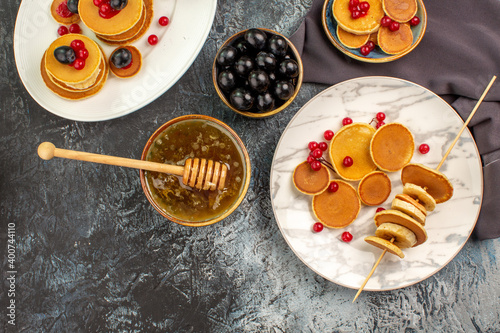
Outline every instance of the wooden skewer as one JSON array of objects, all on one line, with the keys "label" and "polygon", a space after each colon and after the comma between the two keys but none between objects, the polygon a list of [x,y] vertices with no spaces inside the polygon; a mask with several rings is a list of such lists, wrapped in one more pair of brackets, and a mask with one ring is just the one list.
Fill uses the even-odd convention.
[{"label": "wooden skewer", "polygon": [[42,159],[47,160],[57,157],[103,164],[119,166],[158,172],[183,176],[182,183],[194,188],[208,190],[224,189],[228,169],[225,164],[196,158],[192,159],[187,159],[184,166],[172,165],[161,163],[111,156],[64,149],[56,148],[55,145],[49,142],[42,142],[38,148],[38,154]]},{"label": "wooden skewer", "polygon": [[[486,88],[467,119],[458,133],[454,140],[451,144],[438,166],[436,167],[436,171],[438,171],[450,153],[452,149],[469,123],[475,113],[493,84],[496,79],[496,76],[493,76]],[[352,302],[354,303],[364,288],[368,281],[371,277],[384,256],[388,250],[385,249],[380,256],[374,265],[372,269],[358,290]],[[395,240],[391,239],[391,243]]]}]

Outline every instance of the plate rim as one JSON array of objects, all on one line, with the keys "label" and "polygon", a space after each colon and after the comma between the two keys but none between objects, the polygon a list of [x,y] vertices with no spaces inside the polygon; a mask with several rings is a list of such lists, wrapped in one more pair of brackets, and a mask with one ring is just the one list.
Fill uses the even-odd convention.
[{"label": "plate rim", "polygon": [[[312,271],[326,280],[349,289],[357,290],[360,287],[354,287],[335,281],[319,272],[308,264],[296,251],[286,236],[278,218],[274,203],[273,188],[273,176],[275,172],[275,167],[276,156],[278,152],[278,148],[281,144],[285,133],[290,126],[303,110],[317,98],[341,85],[350,83],[356,81],[375,79],[391,80],[408,84],[418,87],[430,93],[447,105],[455,114],[462,124],[465,122],[453,107],[441,97],[429,89],[421,85],[405,79],[387,76],[363,76],[342,81],[328,87],[319,92],[303,105],[290,120],[281,135],[276,145],[275,151],[273,155],[269,179],[270,185],[270,194],[271,204],[273,211],[274,218],[282,236],[287,243],[288,247],[303,264]],[[468,127],[464,129],[470,136],[474,150],[478,157],[477,161],[479,165],[480,191],[481,198],[475,218],[469,233],[463,242],[441,267],[417,280],[408,282],[397,286],[385,288],[379,288],[365,287],[363,291],[390,291],[405,288],[421,282],[431,277],[436,274],[449,264],[460,252],[470,238],[474,230],[481,211],[482,205],[484,198],[484,180],[483,169],[481,161],[481,156],[474,138]]]}]

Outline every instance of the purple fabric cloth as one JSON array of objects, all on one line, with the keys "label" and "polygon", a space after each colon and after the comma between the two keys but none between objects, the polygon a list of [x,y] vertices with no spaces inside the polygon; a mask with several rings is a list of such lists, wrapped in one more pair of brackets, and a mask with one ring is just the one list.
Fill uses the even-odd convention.
[{"label": "purple fabric cloth", "polygon": [[[412,81],[429,89],[449,102],[465,121],[493,75],[500,76],[500,0],[445,0],[425,2],[428,19],[426,32],[421,42],[412,52],[393,62],[377,64],[361,62],[348,57],[334,47],[326,36],[321,21],[322,8],[325,0],[314,0],[310,9],[300,27],[290,38],[301,54],[304,68],[304,81],[332,85],[352,78],[375,75],[396,77]],[[470,129],[476,141],[483,162],[484,194],[481,211],[473,235],[480,240],[500,237],[500,80],[498,78],[469,124]]]}]

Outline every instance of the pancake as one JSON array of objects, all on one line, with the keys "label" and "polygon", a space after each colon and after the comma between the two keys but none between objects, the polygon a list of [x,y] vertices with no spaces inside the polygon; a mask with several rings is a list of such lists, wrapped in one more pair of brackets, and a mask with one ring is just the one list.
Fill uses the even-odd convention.
[{"label": "pancake", "polygon": [[339,185],[337,192],[324,191],[320,194],[314,196],[312,202],[312,207],[315,217],[325,226],[331,228],[343,228],[351,224],[355,220],[359,213],[361,206],[361,204],[355,189],[353,186],[346,182],[341,180],[332,180]]},{"label": "pancake", "polygon": [[327,167],[321,164],[321,169],[317,171],[313,170],[307,160],[296,167],[293,173],[292,179],[295,186],[300,192],[309,195],[313,195],[321,193],[326,190],[329,185],[330,181],[330,173]]},{"label": "pancake", "polygon": [[405,183],[403,189],[403,194],[405,194],[413,198],[423,205],[427,211],[432,211],[435,209],[436,203],[435,199],[429,194],[425,191],[425,189],[417,185],[410,183]]},{"label": "pancake", "polygon": [[370,6],[366,16],[355,19],[351,18],[351,13],[349,9],[349,0],[334,0],[332,7],[333,16],[337,22],[345,31],[359,35],[366,35],[375,32],[379,29],[381,18],[385,15],[380,0],[366,0]]},{"label": "pancake", "polygon": [[398,123],[390,123],[382,126],[376,131],[370,143],[370,151],[371,157],[376,166],[382,170],[389,172],[398,171],[411,161],[415,147],[413,136],[409,129],[403,125]]},{"label": "pancake", "polygon": [[403,23],[405,24],[400,24],[400,28],[396,31],[392,31],[387,27],[380,27],[377,38],[378,44],[382,51],[388,54],[397,54],[401,53],[410,48],[413,42],[413,34],[409,24]]},{"label": "pancake", "polygon": [[111,55],[109,61],[109,68],[113,74],[120,78],[127,78],[135,76],[141,69],[142,65],[142,56],[139,50],[133,46],[130,45],[122,47],[127,49],[131,52],[132,56],[132,62],[128,68],[118,68],[113,65],[111,61]]},{"label": "pancake", "polygon": [[406,194],[398,194],[394,197],[396,198],[403,201],[407,202],[411,204],[421,211],[426,217],[427,215],[427,211],[425,207],[413,198],[410,196]]},{"label": "pancake", "polygon": [[358,193],[361,200],[364,204],[371,206],[379,205],[386,201],[389,196],[391,192],[391,182],[389,178],[384,172],[380,171],[373,171],[362,178],[358,185]]},{"label": "pancake", "polygon": [[393,20],[402,23],[407,22],[413,18],[416,15],[418,7],[417,6],[417,0],[382,0],[382,5],[385,13]]},{"label": "pancake", "polygon": [[344,30],[339,26],[341,25],[337,25],[337,36],[341,44],[348,48],[359,48],[367,43],[370,37],[370,34],[363,35],[359,35],[353,34]]},{"label": "pancake", "polygon": [[[361,179],[367,174],[376,170],[377,167],[371,158],[369,149],[371,140],[375,131],[373,127],[365,123],[352,123],[341,128],[335,135],[331,141],[329,149],[330,158],[335,170],[340,177],[346,180],[353,181],[357,181]],[[353,160],[353,165],[349,167],[343,166],[343,161],[346,156],[350,156]]]},{"label": "pancake", "polygon": [[417,208],[412,204],[406,201],[398,199],[399,198],[394,198],[391,205],[391,209],[400,211],[408,215],[424,226],[425,226],[426,215],[422,213],[422,211]]},{"label": "pancake", "polygon": [[404,184],[409,183],[417,185],[423,188],[429,195],[433,197],[436,203],[441,203],[450,199],[453,195],[453,186],[444,174],[421,164],[409,164],[404,167],[401,173],[401,179]]},{"label": "pancake", "polygon": [[421,224],[411,217],[399,211],[390,209],[381,211],[375,214],[374,220],[377,227],[386,222],[393,223],[400,225],[409,229],[415,234],[417,241],[413,247],[417,246],[423,243],[427,240],[427,234],[425,229]]},{"label": "pancake", "polygon": [[381,249],[386,250],[390,253],[399,256],[400,258],[404,258],[404,254],[401,249],[394,244],[387,240],[374,236],[369,236],[364,239],[364,240],[371,245],[375,246]]},{"label": "pancake", "polygon": [[67,0],[53,0],[50,10],[51,14],[55,21],[63,25],[69,25],[80,22],[80,16],[77,14],[72,13],[72,15],[65,17],[60,16],[57,11],[59,6],[63,3],[67,3]]},{"label": "pancake", "polygon": [[93,0],[80,0],[78,7],[80,18],[85,25],[96,34],[108,36],[120,34],[125,32],[134,27],[141,18],[144,4],[142,0],[129,0],[126,6],[116,15],[110,18],[104,18],[99,15],[99,8],[93,4]]},{"label": "pancake", "polygon": [[[95,78],[92,82],[87,81],[94,76],[102,60],[102,54],[98,45],[92,39],[80,34],[66,34],[53,41],[46,51],[45,64],[46,71],[56,79],[70,86],[81,84],[80,90],[86,88],[84,83],[87,83],[87,87],[91,86],[95,82]],[[63,45],[70,46],[71,42],[77,39],[83,41],[89,53],[88,57],[85,61],[85,66],[82,70],[77,70],[73,67],[59,62],[53,55],[56,48]]]}]

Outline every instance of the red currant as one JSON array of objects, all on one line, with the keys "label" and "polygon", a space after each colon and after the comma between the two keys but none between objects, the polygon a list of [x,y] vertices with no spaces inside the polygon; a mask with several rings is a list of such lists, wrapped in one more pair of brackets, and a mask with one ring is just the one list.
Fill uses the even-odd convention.
[{"label": "red currant", "polygon": [[360,48],[360,52],[363,56],[367,56],[371,51],[369,46],[368,45],[364,45]]},{"label": "red currant", "polygon": [[389,27],[392,21],[391,17],[385,16],[381,19],[381,25],[384,27]]},{"label": "red currant", "polygon": [[326,151],[328,148],[328,144],[325,142],[320,142],[319,145],[319,149],[323,151]]},{"label": "red currant", "polygon": [[352,241],[353,237],[352,234],[346,231],[347,232],[343,232],[341,237],[342,241],[347,242],[348,242]]},{"label": "red currant", "polygon": [[334,132],[330,130],[326,130],[324,133],[324,136],[325,140],[329,140],[328,141],[332,139],[334,135]]},{"label": "red currant", "polygon": [[357,18],[361,17],[361,12],[358,10],[353,10],[351,13],[352,20],[353,19],[359,19]]},{"label": "red currant", "polygon": [[420,22],[420,21],[419,17],[415,16],[410,20],[410,25],[413,26],[417,26]]},{"label": "red currant", "polygon": [[313,171],[318,171],[320,170],[322,166],[321,162],[320,162],[316,160],[314,161],[310,164]]},{"label": "red currant", "polygon": [[151,45],[156,45],[158,42],[158,37],[155,35],[153,34],[148,37],[148,43]]},{"label": "red currant", "polygon": [[346,125],[352,124],[353,122],[353,120],[351,118],[347,117],[346,117],[342,120],[342,124],[345,126]]},{"label": "red currant", "polygon": [[346,156],[343,161],[343,165],[347,167],[349,167],[353,165],[353,160],[350,156]]},{"label": "red currant", "polygon": [[57,31],[58,35],[62,36],[66,34],[68,34],[68,28],[65,26],[60,26]]},{"label": "red currant", "polygon": [[98,7],[100,7],[100,6],[103,1],[104,0],[93,0],[94,5]]},{"label": "red currant", "polygon": [[159,24],[162,26],[167,26],[169,23],[169,18],[165,16],[163,16],[159,18]]},{"label": "red currant", "polygon": [[306,160],[308,160],[306,161],[310,164],[315,161],[317,160],[313,157],[314,156],[309,155]]},{"label": "red currant", "polygon": [[74,51],[78,51],[78,50],[86,48],[84,42],[78,39],[76,39],[71,42],[70,46]]},{"label": "red currant", "polygon": [[349,7],[352,8],[357,7],[359,4],[359,0],[350,0],[349,3]]},{"label": "red currant", "polygon": [[105,15],[110,13],[112,9],[112,8],[109,3],[103,2],[102,2],[99,7],[99,10],[100,14]]},{"label": "red currant", "polygon": [[377,129],[381,127],[381,126],[385,125],[385,122],[383,121],[379,121],[378,123],[377,121],[376,128]]},{"label": "red currant", "polygon": [[78,70],[82,70],[85,66],[85,60],[83,59],[76,59],[73,63],[74,68]]},{"label": "red currant", "polygon": [[370,6],[370,4],[366,1],[362,1],[361,3],[360,1],[359,7],[362,12],[367,12],[369,10]]},{"label": "red currant", "polygon": [[392,21],[389,26],[389,30],[393,32],[397,31],[397,29],[398,31],[400,26],[398,22],[394,21]]},{"label": "red currant", "polygon": [[334,181],[330,183],[328,187],[328,191],[334,193],[332,192],[336,192],[339,188],[339,186],[337,182]]},{"label": "red currant", "polygon": [[77,51],[77,58],[83,59],[84,60],[88,58],[89,54],[88,50],[84,48]]},{"label": "red currant", "polygon": [[314,232],[320,232],[322,231],[324,227],[322,223],[318,222],[317,222],[315,223],[314,223],[312,228]]},{"label": "red currant", "polygon": [[430,150],[430,148],[428,144],[427,144],[424,143],[419,146],[419,152],[422,154],[427,154]]},{"label": "red currant", "polygon": [[385,120],[386,116],[385,113],[381,112],[378,112],[376,115],[377,122],[378,120],[379,122]]},{"label": "red currant", "polygon": [[375,48],[375,43],[373,41],[369,41],[365,44],[370,48],[370,51],[373,51]]},{"label": "red currant", "polygon": [[317,148],[313,151],[312,151],[311,155],[315,158],[321,158],[323,154],[323,151],[319,148]]},{"label": "red currant", "polygon": [[381,211],[384,211],[386,209],[382,207],[378,207],[376,210],[376,214],[377,213]]},{"label": "red currant", "polygon": [[80,26],[79,25],[75,23],[76,24],[71,24],[69,28],[69,32],[72,33],[73,33],[77,34],[81,32]]},{"label": "red currant", "polygon": [[310,143],[309,141],[308,147],[310,151],[313,151],[319,147],[319,144],[317,142],[313,141],[311,141]]},{"label": "red currant", "polygon": [[63,18],[67,18],[73,15],[73,13],[68,9],[66,1],[62,2],[61,2],[59,6],[56,8],[56,12],[59,16]]}]

